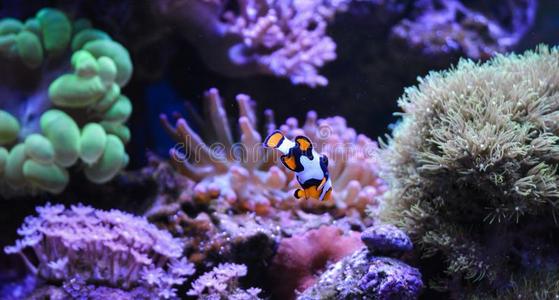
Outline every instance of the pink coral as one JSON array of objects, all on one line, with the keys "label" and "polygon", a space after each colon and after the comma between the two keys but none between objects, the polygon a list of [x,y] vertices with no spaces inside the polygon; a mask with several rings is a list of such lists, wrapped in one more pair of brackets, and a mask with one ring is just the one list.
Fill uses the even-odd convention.
[{"label": "pink coral", "polygon": [[336,262],[341,259],[359,249],[363,245],[357,232],[351,232],[347,235],[343,235],[342,231],[334,226],[323,226],[319,228],[311,230],[301,235],[285,238],[281,241],[269,271],[269,275],[274,282],[281,282],[281,284],[274,285],[273,295],[278,299],[293,299],[295,295],[295,290],[301,292],[312,285],[317,279],[316,275],[326,269],[328,263]]},{"label": "pink coral", "polygon": [[349,0],[202,0],[167,0],[158,2],[154,6],[156,12],[169,21],[180,26],[183,32],[199,49],[202,56],[209,66],[230,76],[237,76],[255,74],[270,74],[280,77],[287,77],[295,84],[305,84],[312,87],[327,85],[328,80],[317,72],[327,62],[336,59],[336,45],[326,32],[327,26],[337,11],[345,10]]}]

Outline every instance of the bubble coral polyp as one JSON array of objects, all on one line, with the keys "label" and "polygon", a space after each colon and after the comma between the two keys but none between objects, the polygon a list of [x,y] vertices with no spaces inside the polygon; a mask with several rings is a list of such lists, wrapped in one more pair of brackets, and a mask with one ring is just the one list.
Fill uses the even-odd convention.
[{"label": "bubble coral polyp", "polygon": [[[21,237],[14,245],[4,248],[7,254],[20,254],[31,271],[42,279],[57,283],[66,283],[78,279],[88,284],[132,290],[139,287],[145,292],[144,297],[171,298],[175,296],[176,290],[174,286],[180,285],[196,270],[182,255],[184,245],[181,241],[172,237],[170,233],[159,229],[142,218],[116,210],[106,211],[98,210],[88,206],[77,205],[67,209],[62,205],[47,205],[43,207],[37,207],[38,216],[28,216],[17,232]],[[23,251],[30,247],[34,253],[34,257]]]},{"label": "bubble coral polyp", "polygon": [[[132,108],[130,100],[119,92],[132,75],[132,64],[127,50],[102,31],[92,28],[87,20],[81,19],[71,22],[64,13],[55,9],[45,8],[24,22],[10,18],[0,20],[0,58],[6,72],[13,72],[13,76],[0,82],[0,96],[2,100],[0,107],[0,185],[4,191],[14,193],[40,190],[55,193],[61,192],[69,182],[68,168],[81,161],[86,177],[92,182],[103,183],[109,180],[127,165],[128,157],[123,146],[130,138],[130,132],[124,124],[130,115]],[[70,48],[72,53],[68,65],[63,62]]]},{"label": "bubble coral polyp", "polygon": [[[194,188],[194,197],[197,202],[208,203],[213,199],[220,199],[241,211],[253,211],[261,215],[266,215],[276,208],[300,207],[311,210],[337,210],[343,214],[352,211],[364,214],[367,207],[377,205],[378,197],[386,190],[383,181],[378,177],[377,144],[365,136],[356,134],[354,129],[346,127],[345,119],[336,117],[318,120],[315,112],[309,112],[303,127],[299,129],[297,119],[291,118],[279,128],[287,137],[292,138],[300,134],[308,136],[313,142],[318,152],[326,154],[329,158],[329,167],[334,188],[332,200],[327,201],[309,200],[298,203],[293,196],[293,190],[298,186],[293,173],[281,166],[278,159],[271,150],[262,148],[262,135],[256,130],[257,126],[252,100],[246,95],[237,95],[240,113],[238,122],[241,133],[240,142],[235,143],[221,99],[216,89],[211,89],[206,94],[205,104],[209,115],[209,123],[213,130],[209,135],[215,138],[206,143],[183,118],[179,118],[174,127],[165,115],[161,116],[162,123],[179,144],[170,150],[171,161],[181,173],[198,182]],[[266,135],[275,129],[272,111],[267,110],[265,124]]]},{"label": "bubble coral polyp", "polygon": [[[183,24],[183,33],[198,47],[203,58],[214,69],[230,76],[257,74],[270,74],[280,77],[287,77],[295,84],[304,84],[312,87],[327,85],[328,80],[317,72],[327,62],[336,59],[336,45],[326,32],[327,26],[337,12],[346,8],[348,0],[307,0],[303,1],[239,0],[182,0],[160,1],[155,6],[157,11],[167,19],[175,19],[176,23]],[[200,32],[204,33],[204,38],[200,40]]]}]

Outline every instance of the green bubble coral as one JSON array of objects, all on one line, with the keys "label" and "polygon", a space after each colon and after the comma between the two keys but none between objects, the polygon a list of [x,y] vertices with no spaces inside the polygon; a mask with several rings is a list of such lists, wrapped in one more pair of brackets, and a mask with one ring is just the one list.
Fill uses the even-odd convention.
[{"label": "green bubble coral", "polygon": [[41,163],[48,164],[54,162],[55,156],[55,150],[53,145],[49,139],[39,134],[35,133],[26,137],[24,144],[26,153],[28,157]]},{"label": "green bubble coral", "polygon": [[18,134],[20,130],[20,125],[16,118],[7,112],[0,109],[0,145],[3,145],[11,143],[17,139]]},{"label": "green bubble coral", "polygon": [[88,164],[92,164],[99,160],[99,159],[104,152],[105,146],[107,139],[107,135],[105,131],[102,126],[96,123],[90,123],[83,127],[81,138],[80,136],[80,142],[79,142],[81,146],[80,151],[80,157],[84,162]]},{"label": "green bubble coral", "polygon": [[79,141],[80,137],[80,129],[71,117],[65,113],[59,110],[50,110],[42,115],[40,123],[42,131],[44,134],[51,142],[55,151],[55,161],[63,167],[67,167],[73,165],[78,159],[80,147]]},{"label": "green bubble coral", "polygon": [[427,77],[420,79],[417,87],[408,88],[398,103],[403,110],[402,118],[381,154],[387,163],[384,175],[390,185],[381,215],[387,221],[400,225],[414,240],[414,244],[426,260],[431,282],[437,282],[439,288],[448,289],[456,295],[490,295],[494,298],[515,284],[511,278],[522,278],[531,272],[557,273],[558,249],[559,173],[559,49],[541,46],[535,51],[529,51],[521,55],[499,55],[483,65],[464,59],[454,68],[447,71],[430,73]]},{"label": "green bubble coral", "polygon": [[61,11],[50,8],[44,8],[23,23],[17,19],[7,18],[0,20],[0,63],[7,72],[13,72],[14,76],[4,79],[0,84],[0,188],[4,195],[10,195],[41,191],[61,193],[69,182],[70,176],[66,169],[78,164],[83,164],[82,170],[90,181],[97,183],[107,182],[126,166],[128,159],[124,146],[130,139],[130,132],[125,124],[132,112],[132,102],[120,90],[130,79],[133,69],[132,62],[128,51],[105,32],[92,28],[89,21],[82,19],[73,22]]},{"label": "green bubble coral", "polygon": [[70,41],[72,32],[72,27],[70,21],[63,12],[49,8],[44,8],[37,13],[36,18],[39,22],[44,42],[44,47],[46,51],[58,54],[59,53],[64,51]]},{"label": "green bubble coral", "polygon": [[39,66],[43,61],[43,49],[38,36],[31,32],[26,30],[20,32],[16,37],[16,46],[18,50],[18,53],[22,60],[25,65],[31,68],[35,68]]}]

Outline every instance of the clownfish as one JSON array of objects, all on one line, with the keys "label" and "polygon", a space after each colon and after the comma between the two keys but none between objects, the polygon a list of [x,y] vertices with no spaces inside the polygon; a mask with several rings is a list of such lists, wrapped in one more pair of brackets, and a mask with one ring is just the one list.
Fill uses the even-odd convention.
[{"label": "clownfish", "polygon": [[297,136],[294,142],[285,137],[280,131],[275,131],[266,138],[264,145],[265,147],[279,150],[282,154],[281,161],[285,167],[296,173],[297,180],[302,188],[295,191],[294,196],[298,199],[304,198],[306,199],[311,198],[321,200],[328,200],[332,192],[332,184],[328,170],[328,159],[326,155],[319,155],[313,148],[312,142],[306,136]]}]

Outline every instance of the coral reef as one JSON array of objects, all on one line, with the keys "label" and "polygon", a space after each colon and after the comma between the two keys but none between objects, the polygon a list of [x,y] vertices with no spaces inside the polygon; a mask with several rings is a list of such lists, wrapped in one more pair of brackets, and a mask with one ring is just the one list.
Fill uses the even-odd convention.
[{"label": "coral reef", "polygon": [[413,14],[408,18],[403,19],[391,29],[390,41],[396,45],[405,45],[406,50],[419,51],[421,56],[430,57],[452,54],[456,54],[474,59],[487,59],[514,47],[526,33],[535,19],[537,0],[515,0],[492,4],[478,4],[479,1],[439,0],[428,0],[426,1],[417,1],[413,5]]},{"label": "coral reef", "polygon": [[[132,107],[130,100],[119,91],[129,81],[132,71],[132,64],[127,50],[107,34],[91,27],[87,20],[81,19],[71,22],[65,14],[55,9],[45,8],[24,22],[10,18],[0,20],[0,60],[5,72],[14,75],[10,77],[4,76],[0,86],[0,94],[3,100],[0,106],[0,183],[3,195],[24,194],[40,191],[59,193],[65,188],[69,180],[68,168],[80,162],[87,178],[94,183],[105,183],[126,166],[128,158],[123,146],[130,138],[130,132],[124,124],[131,113]],[[68,48],[72,51],[71,58],[66,63]]]},{"label": "coral reef", "polygon": [[[62,205],[47,205],[43,207],[37,207],[38,216],[29,216],[17,232],[22,237],[12,246],[7,246],[4,251],[9,254],[20,254],[31,273],[48,282],[62,284],[66,293],[79,298],[92,293],[103,294],[120,293],[136,295],[130,299],[136,298],[149,299],[154,297],[168,299],[176,296],[176,286],[181,284],[195,272],[194,266],[182,257],[183,243],[165,231],[158,229],[144,219],[116,210],[107,211],[97,210],[87,206],[77,205],[67,209]],[[33,258],[23,251],[30,247],[34,253]],[[37,289],[36,293],[41,293],[42,289]]]},{"label": "coral reef", "polygon": [[[162,123],[169,133],[179,144],[170,150],[171,160],[179,172],[197,182],[194,188],[194,201],[201,204],[216,203],[226,203],[238,211],[251,211],[263,216],[272,215],[277,210],[285,210],[300,208],[314,212],[328,211],[335,216],[357,214],[365,217],[367,207],[373,208],[378,205],[378,198],[386,189],[384,183],[378,176],[377,144],[365,136],[356,134],[355,130],[347,127],[345,119],[338,117],[318,119],[315,112],[309,112],[303,127],[299,129],[297,120],[291,117],[279,128],[289,139],[301,134],[308,136],[312,140],[317,151],[326,154],[329,158],[329,169],[333,182],[334,189],[331,200],[322,202],[315,200],[297,202],[293,196],[293,191],[297,184],[292,173],[281,167],[271,151],[262,148],[262,136],[258,133],[255,114],[252,100],[246,95],[237,95],[240,114],[238,123],[241,131],[240,143],[235,143],[221,99],[216,89],[210,89],[206,94],[205,106],[208,113],[211,129],[206,128],[207,143],[202,139],[183,118],[178,118],[174,127],[165,115],[161,116]],[[265,128],[266,134],[276,128],[272,111],[268,110],[266,114]]]},{"label": "coral reef", "polygon": [[379,241],[373,245],[371,243],[336,263],[330,265],[326,271],[322,273],[314,285],[310,287],[297,297],[298,300],[341,299],[417,299],[423,286],[422,277],[418,270],[397,259],[385,256],[396,255],[391,249],[400,248],[403,240],[409,240],[403,232],[392,226],[379,225],[370,228],[360,236],[363,240],[372,239]]},{"label": "coral reef", "polygon": [[[486,58],[515,46],[528,30],[535,17],[537,0],[517,0],[494,4],[455,0],[449,1],[433,0],[411,1],[343,0],[311,0],[307,1],[271,0],[167,0],[151,5],[161,22],[180,28],[180,32],[188,39],[211,69],[230,76],[243,76],[255,74],[272,74],[276,76],[289,78],[294,84],[305,84],[312,87],[327,85],[329,81],[317,71],[327,62],[336,59],[336,44],[325,30],[339,12],[346,21],[353,18],[364,31],[383,32],[390,45],[398,55],[413,53],[417,56],[444,58],[447,63],[449,57],[464,55],[471,58]],[[371,39],[379,43],[375,36],[363,35],[361,39]]]},{"label": "coral reef", "polygon": [[447,289],[456,296],[485,294],[494,296],[509,289],[527,274],[535,271],[552,274],[557,271],[556,210],[559,193],[557,182],[558,127],[557,127],[559,79],[556,71],[559,66],[559,49],[540,46],[537,50],[518,55],[499,56],[482,65],[464,59],[453,69],[442,72],[434,72],[420,80],[417,87],[408,88],[399,103],[403,110],[401,122],[396,126],[390,139],[382,152],[386,166],[383,171],[391,190],[386,193],[381,215],[383,219],[404,229],[415,242],[424,258],[433,257],[439,264],[431,264],[433,288]]},{"label": "coral reef", "polygon": [[317,71],[327,62],[336,59],[335,44],[325,31],[337,11],[344,10],[349,0],[280,1],[260,0],[253,1],[247,0],[232,1],[218,0],[170,0],[157,2],[153,7],[164,19],[169,20],[182,28],[182,33],[199,49],[202,56],[210,68],[230,76],[243,76],[255,74],[270,74],[280,77],[287,77],[295,84],[304,84],[312,87],[326,85],[329,81]]},{"label": "coral reef", "polygon": [[300,235],[282,239],[279,244],[277,252],[273,259],[269,272],[270,279],[274,282],[280,282],[283,284],[274,285],[272,293],[278,299],[293,299],[297,291],[302,292],[310,286],[314,284],[316,280],[316,275],[326,268],[328,263],[334,263],[346,256],[351,254],[362,246],[359,236],[357,232],[351,232],[345,236],[342,231],[335,226],[323,226],[317,229],[310,230]]},{"label": "coral reef", "polygon": [[192,287],[186,294],[190,296],[195,296],[199,299],[221,299],[244,300],[255,300],[262,299],[257,295],[262,291],[257,288],[242,289],[237,287],[237,281],[239,277],[244,277],[247,273],[247,266],[235,264],[227,263],[225,264],[221,264],[201,276],[192,283]]},{"label": "coral reef", "polygon": [[[378,178],[377,144],[347,126],[344,118],[336,117],[319,120],[314,112],[309,112],[302,129],[295,118],[288,119],[285,124],[276,127],[271,110],[265,112],[264,133],[270,133],[278,127],[289,139],[302,134],[312,139],[316,151],[328,154],[334,187],[332,200],[321,202],[317,200],[297,201],[292,194],[297,182],[292,173],[280,165],[274,153],[262,147],[262,136],[258,133],[253,101],[246,95],[238,95],[240,142],[235,142],[221,98],[215,88],[205,94],[205,111],[210,122],[198,125],[194,122],[187,123],[179,114],[174,127],[166,115],[161,116],[162,124],[178,144],[170,150],[171,163],[178,172],[170,172],[168,163],[158,161],[151,169],[166,171],[153,173],[169,179],[171,186],[182,186],[186,189],[164,192],[147,214],[148,218],[166,228],[175,235],[189,238],[186,253],[190,261],[198,263],[242,262],[248,266],[248,278],[280,297],[293,298],[295,289],[303,290],[314,282],[317,273],[326,268],[328,264],[339,260],[363,245],[356,233],[372,223],[380,197],[386,188],[383,181]],[[271,287],[261,285],[271,276],[285,284]],[[204,139],[193,130],[197,127],[203,130]],[[203,119],[194,115],[192,121]]]},{"label": "coral reef", "polygon": [[[0,214],[5,234],[0,235],[0,299],[199,299],[216,300],[301,299],[490,299],[511,298],[546,299],[559,297],[559,235],[557,230],[559,137],[559,48],[544,47],[519,55],[497,54],[527,46],[525,39],[536,17],[537,4],[552,0],[461,1],[457,0],[200,0],[48,1],[53,8],[44,8],[44,2],[7,0],[0,5],[0,198]],[[264,147],[264,137],[277,130],[290,140],[302,134],[313,141],[314,151],[329,157],[328,171],[321,160],[321,172],[331,177],[333,192],[327,201],[295,199],[298,179],[280,163],[279,154]],[[394,131],[382,147],[359,131],[377,136],[398,116],[403,119],[389,128]],[[403,112],[390,117],[402,88],[433,69],[398,100]],[[265,109],[261,121],[253,98],[237,91],[249,93]],[[458,61],[459,57],[467,58],[447,71],[437,72]],[[276,122],[275,115],[294,117]],[[134,142],[127,124],[134,127]],[[193,99],[180,109],[183,99]],[[537,31],[529,40],[539,39]]]}]

